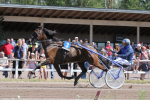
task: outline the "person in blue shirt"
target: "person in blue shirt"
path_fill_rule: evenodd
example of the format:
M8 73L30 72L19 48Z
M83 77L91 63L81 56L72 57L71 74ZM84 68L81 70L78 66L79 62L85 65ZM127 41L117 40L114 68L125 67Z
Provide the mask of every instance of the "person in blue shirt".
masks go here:
M133 50L131 45L130 44L130 40L126 38L126 40L125 38L122 42L123 46L123 49L122 47L118 53L115 53L115 57L119 57L127 60L131 63L133 60L134 50Z
M15 59L23 59L24 61L25 57L25 51L23 47L22 46L22 41L20 38L18 41L18 45L14 47L12 54L12 58ZM19 68L23 69L22 68L22 65L23 61L19 61L18 64L19 62L18 67ZM17 67L16 66L16 61L13 61L13 68ZM19 79L22 73L21 71L18 71L19 77ZM13 77L14 79L15 72L16 71L12 71Z
M126 38L122 41L123 47L124 48L121 48L119 52L114 54L116 58L117 57L121 57L119 58L125 59L131 64L133 64L133 60L134 50L133 50L131 45L130 44L130 40ZM133 67L129 66L125 69L128 71L132 69L131 68ZM129 74L127 74L127 79L129 79Z

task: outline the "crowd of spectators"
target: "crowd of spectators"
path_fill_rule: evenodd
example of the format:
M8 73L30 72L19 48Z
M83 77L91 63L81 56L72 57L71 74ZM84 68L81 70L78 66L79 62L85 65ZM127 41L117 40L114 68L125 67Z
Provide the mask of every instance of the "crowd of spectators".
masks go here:
M21 38L20 40L19 38L16 44L12 38L10 40L9 37L6 41L6 43L2 45L0 49L1 53L0 54L0 58L5 59L9 58L16 59L22 59L18 64L18 68L24 68L25 64L26 66L27 64L29 69L34 69L36 64L40 62L33 61L23 61L24 59L33 60L37 60L39 59L41 63L45 58L45 55L44 50L39 44L39 46L35 43L31 45L26 44L25 39ZM142 60L149 60L150 58L150 45L147 46L141 42L135 46L133 42L132 41L131 45L134 52L133 60L137 61ZM110 41L105 42L107 43L105 47L102 47L101 45L99 52L105 56L110 58L114 60L115 59L113 56L113 52L118 53L122 47L123 46L119 46L119 44L115 44L115 45L114 49L110 44ZM150 63L146 62L133 62L131 68L134 72L137 72L141 70L141 69L144 71L149 71ZM49 69L54 69L54 68L53 64L50 64L46 66L41 66L40 71L39 79L43 78L42 77L42 73L44 73L44 79L48 80L48 73L46 69L51 68ZM73 68L74 69L78 69L78 64L76 63L72 63L68 64L64 64L60 65L60 68L63 69L69 69L69 65L71 69L72 66ZM74 40L68 39L68 42L78 43L83 44L81 43L89 44L88 39L83 40L79 40L78 36L77 38L76 36ZM10 68L10 61L4 60L0 60L0 67L9 68ZM3 75L7 78L8 76L8 72L4 70ZM98 48L94 41L92 44L96 50ZM18 77L21 78L22 71L18 71ZM51 79L54 79L54 74L52 70L51 75ZM144 79L145 75L146 74L141 74L141 79ZM15 68L16 64L15 60L14 62L13 60L13 68ZM12 71L12 78L14 78L15 71ZM86 78L86 74L85 74L80 78L84 79ZM65 76L67 76L67 72L63 73L63 72L61 73ZM77 76L77 72L74 72L74 76L76 77ZM31 72L29 71L27 76L28 78ZM35 73L34 78L38 77Z

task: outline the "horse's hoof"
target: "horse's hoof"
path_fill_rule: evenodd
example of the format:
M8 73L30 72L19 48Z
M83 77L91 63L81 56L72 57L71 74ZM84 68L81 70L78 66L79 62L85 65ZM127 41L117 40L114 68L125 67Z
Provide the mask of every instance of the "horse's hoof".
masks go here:
M74 83L74 85L75 87L78 83L76 80Z

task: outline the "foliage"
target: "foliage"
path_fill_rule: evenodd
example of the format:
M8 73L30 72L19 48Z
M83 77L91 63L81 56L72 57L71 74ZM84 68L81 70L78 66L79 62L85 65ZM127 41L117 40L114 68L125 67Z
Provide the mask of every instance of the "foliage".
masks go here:
M37 5L41 5L56 6L60 6L77 7L82 7L97 8L101 8L118 9L130 9L145 10L149 10L150 8L150 0L1 0L0 3L4 3L21 4Z
M137 95L139 95L139 100L145 100L147 93L147 91L142 90L138 93L137 91Z

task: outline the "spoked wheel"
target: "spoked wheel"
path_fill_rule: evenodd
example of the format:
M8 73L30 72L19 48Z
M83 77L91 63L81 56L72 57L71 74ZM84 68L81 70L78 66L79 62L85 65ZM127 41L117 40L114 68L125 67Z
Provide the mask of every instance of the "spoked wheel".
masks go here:
M95 88L99 88L102 87L106 84L105 79L106 72L105 71L103 72L104 71L98 68L94 68L96 69L93 69L93 71L91 71L89 76L89 80L92 86L97 87ZM103 74L102 75L102 73L103 73Z
M107 74L106 74L106 83L108 85L108 87L112 88L112 89L117 89L120 88L124 84L125 81L125 75L124 75L123 71L120 72L120 75L118 79L116 79L114 77L118 77L119 71L121 70L119 68L112 68L112 69L110 69L107 71ZM113 76L115 76L113 77Z

